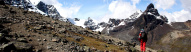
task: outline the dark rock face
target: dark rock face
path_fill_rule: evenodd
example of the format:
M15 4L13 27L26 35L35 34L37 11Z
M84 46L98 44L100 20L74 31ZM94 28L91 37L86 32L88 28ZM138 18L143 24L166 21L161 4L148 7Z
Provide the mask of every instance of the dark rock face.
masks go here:
M80 19L79 18L75 18L74 17L75 21L80 21Z
M147 7L147 9L154 8L155 8L153 4L151 2Z
M107 25L107 23L105 22L100 22L102 23L97 24L102 27L106 27Z
M42 11L46 13L48 13L48 9L46 5L46 4L41 1L40 1L37 6L37 8L38 8Z
M53 5L48 5L44 3L41 1L37 4L37 8L47 14L49 14L47 15L53 18L53 19L57 19L62 18L58 11L57 10Z
M146 10L143 12L149 12L155 15L159 16L161 14L159 14L157 9L155 9L153 4L152 3L148 5Z
M109 23L111 23L116 26L120 24L122 20L118 19L109 19Z
M89 17L87 21L84 22L84 24L86 27L87 28L91 30L95 30L99 28L99 26L94 23L96 22L92 22L94 21Z

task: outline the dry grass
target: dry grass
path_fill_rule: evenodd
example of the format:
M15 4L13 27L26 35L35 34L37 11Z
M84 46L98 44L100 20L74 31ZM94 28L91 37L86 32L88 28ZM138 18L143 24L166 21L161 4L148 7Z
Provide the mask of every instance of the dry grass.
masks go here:
M93 48L93 47L99 50L105 51L106 50L114 51L119 52L125 52L126 51L124 47L118 46L112 44L108 44L105 42L104 42L101 40L89 37L79 34L67 31L69 33L71 33L75 35L80 36L84 38L84 40L79 41L79 42L74 40L74 38L68 37L66 37L67 40L76 42L82 45L83 44L87 44L85 45L91 48ZM62 35L62 37L63 37L63 36ZM107 46L109 47L106 47Z

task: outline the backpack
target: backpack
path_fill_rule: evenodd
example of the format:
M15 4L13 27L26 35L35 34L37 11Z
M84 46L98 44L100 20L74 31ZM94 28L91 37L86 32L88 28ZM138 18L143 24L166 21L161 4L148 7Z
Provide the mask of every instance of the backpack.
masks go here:
M141 39L147 38L146 37L146 33L145 32L141 32L141 36L138 37Z

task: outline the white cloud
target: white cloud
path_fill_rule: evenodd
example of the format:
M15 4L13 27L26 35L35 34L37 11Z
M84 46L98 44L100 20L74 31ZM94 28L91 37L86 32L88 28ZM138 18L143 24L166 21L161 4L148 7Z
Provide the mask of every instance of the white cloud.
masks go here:
M109 8L108 8L111 13L110 14L106 14L102 19L102 21L107 22L108 22L109 18L112 18L123 19L127 18L131 15L138 10L135 5L131 5L130 2L122 1L123 0L119 0L117 1L113 1L109 4Z
M165 15L169 20L169 22L184 22L188 20L191 20L191 3L190 5L191 0L180 0L182 4L183 9L181 11L177 11L170 13L166 11L161 12L161 14ZM166 1L167 1L168 0L166 0ZM171 0L171 1L172 1L173 0Z
M140 0L130 0L133 2L133 6L134 5L140 2Z
M154 2L157 9L161 9L165 10L170 8L175 4L175 0L153 0L153 2Z
M191 20L191 13L190 12L183 9L184 10L173 12L174 13L162 12L163 16L164 15L168 18L169 22L184 22L188 20Z
M189 11L190 13L191 11L191 3L190 5L191 1L191 0L180 0L184 9Z
M55 5L53 6L56 7L56 8L60 14L61 16L66 17L72 17L72 15L76 14L79 10L79 9L82 7L74 3L70 4L71 5L67 7L63 7L63 3L62 5L59 1L58 3L58 0L31 0L32 3L35 2L35 4L40 1L42 1L47 4L51 5Z

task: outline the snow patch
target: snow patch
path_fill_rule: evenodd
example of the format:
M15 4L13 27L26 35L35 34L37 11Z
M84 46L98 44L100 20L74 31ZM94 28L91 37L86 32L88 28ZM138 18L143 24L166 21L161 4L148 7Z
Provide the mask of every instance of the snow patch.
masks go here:
M135 18L139 18L142 14L142 11L141 10L137 12L140 14Z
M83 26L81 27L85 28L84 22L87 20L81 19L79 21L75 21L75 19L69 18L67 18L71 23L78 26Z
M109 35L109 30L110 30L108 27L107 32Z
M149 12L146 14L152 15L154 15L150 12Z
M131 18L129 19L134 19L138 18L142 15L142 11L140 10L138 11L137 11L129 17Z
M125 25L125 22L123 21L117 26Z
M73 25L82 26L84 28L85 28L84 24L85 20L83 19L78 20L80 21L74 21L75 24Z
M101 31L105 28L100 26L99 25L100 28L93 31Z
M161 19L161 16L155 16L157 19Z

